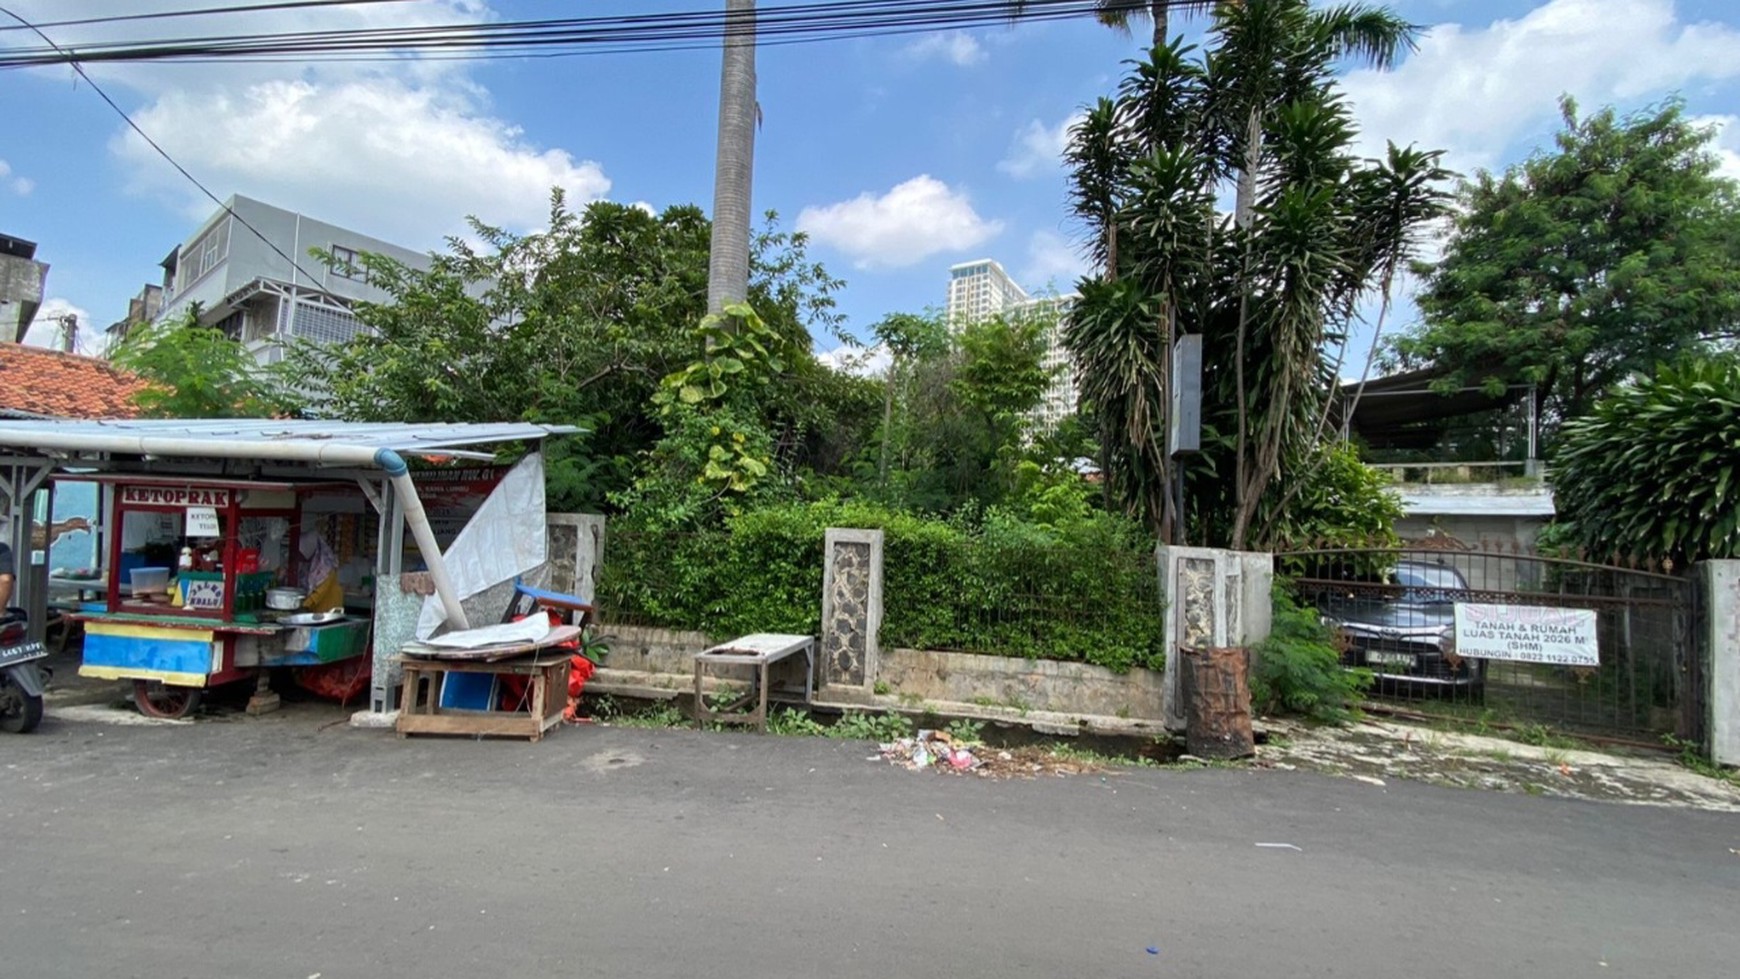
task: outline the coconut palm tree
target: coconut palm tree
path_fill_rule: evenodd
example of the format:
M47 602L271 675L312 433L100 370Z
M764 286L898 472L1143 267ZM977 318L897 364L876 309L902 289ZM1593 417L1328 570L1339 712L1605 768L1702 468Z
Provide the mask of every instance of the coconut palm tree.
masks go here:
M751 197L755 135L757 119L755 56L756 13L754 0L726 0L727 14L723 48L716 158L715 188L708 281L708 314L720 314L727 304L743 302L747 295L751 225Z

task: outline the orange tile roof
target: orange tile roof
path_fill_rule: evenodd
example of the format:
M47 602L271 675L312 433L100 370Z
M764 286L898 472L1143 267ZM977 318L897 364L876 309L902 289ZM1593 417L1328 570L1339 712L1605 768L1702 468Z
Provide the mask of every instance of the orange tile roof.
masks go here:
M130 399L135 393L149 385L143 380L103 360L14 343L0 343L0 415L22 415L85 419L137 417L139 411Z

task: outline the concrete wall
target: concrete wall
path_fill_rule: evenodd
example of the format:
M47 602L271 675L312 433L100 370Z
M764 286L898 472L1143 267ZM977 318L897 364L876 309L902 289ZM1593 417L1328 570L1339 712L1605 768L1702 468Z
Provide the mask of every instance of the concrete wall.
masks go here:
M20 342L42 303L45 280L49 266L39 262L10 255L0 255L0 342Z
M1101 667L1081 663L894 648L882 650L877 680L903 699L1015 707L1024 710L1111 716L1140 720L1160 720L1164 674L1139 668L1122 675Z
M1706 686L1707 692L1707 737L1709 754L1714 761L1726 765L1740 765L1740 560L1709 561L1702 566L1702 584L1705 589L1707 636Z
M1218 549L1161 546L1156 553L1163 594L1167 597L1164 630L1167 641L1164 692L1164 720L1170 729L1181 730L1185 728L1179 650L1189 648L1250 647L1268 636L1272 618L1273 557L1265 553L1239 552Z

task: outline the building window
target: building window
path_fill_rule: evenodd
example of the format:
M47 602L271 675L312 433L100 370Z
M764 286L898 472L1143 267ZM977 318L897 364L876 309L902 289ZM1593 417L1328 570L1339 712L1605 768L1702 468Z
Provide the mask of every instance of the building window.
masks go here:
M227 216L182 252L178 261L177 278L180 287L175 291L184 291L189 285L203 277L227 258L229 241L230 220Z
M358 261L357 252L353 249L334 244L329 248L332 259L332 271L338 276L349 279L362 279L365 271Z

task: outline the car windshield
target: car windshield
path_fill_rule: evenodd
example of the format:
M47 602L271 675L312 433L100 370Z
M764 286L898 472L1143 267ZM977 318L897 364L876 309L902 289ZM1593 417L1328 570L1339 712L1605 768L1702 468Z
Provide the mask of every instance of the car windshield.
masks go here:
M1403 601L1416 602L1443 602L1452 600L1448 592L1468 589L1467 583L1455 569L1444 566L1409 563L1402 563L1392 573L1393 583L1404 586L1406 590L1401 597Z

